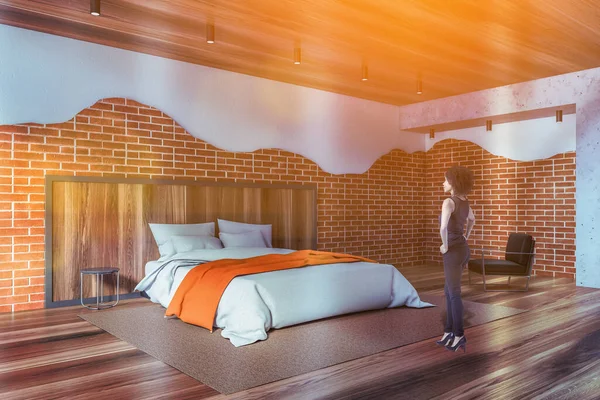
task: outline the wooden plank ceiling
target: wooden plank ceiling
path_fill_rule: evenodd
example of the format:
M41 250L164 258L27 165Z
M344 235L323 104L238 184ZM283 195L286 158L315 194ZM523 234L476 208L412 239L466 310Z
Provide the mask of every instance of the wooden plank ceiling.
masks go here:
M0 0L0 23L280 81L392 104L403 105L581 70L600 66L600 6L593 0L254 0L102 0L100 17L90 15L90 0ZM214 23L216 43L206 43L207 23ZM301 65L293 64L294 47L298 44L302 49ZM368 81L362 81L362 63L368 64ZM417 81L421 77L424 94L417 95Z

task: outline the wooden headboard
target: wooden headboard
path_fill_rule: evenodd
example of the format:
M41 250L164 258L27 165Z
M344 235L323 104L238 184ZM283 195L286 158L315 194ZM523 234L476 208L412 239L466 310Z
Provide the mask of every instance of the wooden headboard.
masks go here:
M271 185L184 181L164 181L112 178L46 176L46 308L77 304L79 300L81 269L103 267L119 267L121 294L130 294L143 276L146 262L158 259L159 253L148 223L200 223L214 221L218 233L217 218L249 223L272 224L273 247L300 249L316 248L317 230L316 185ZM92 277L86 277L84 299L95 295ZM112 280L105 280L105 294L115 293Z

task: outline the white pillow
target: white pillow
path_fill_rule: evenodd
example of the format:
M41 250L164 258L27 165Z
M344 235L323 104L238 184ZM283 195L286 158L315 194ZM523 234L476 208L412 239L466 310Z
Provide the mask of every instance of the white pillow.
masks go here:
M181 253L195 250L208 249L222 249L223 245L221 241L217 238L213 236L201 235L203 236L195 236L187 235L183 236L175 235L177 236L172 236L170 240L172 243L176 253Z
M240 233L232 233L220 232L219 236L225 248L232 247L258 247L262 248L267 247L265 243L263 235L259 231L255 230L256 231L252 231Z
M254 224L242 223L231 221L226 220L218 219L218 226L220 232L235 234L239 233L243 233L253 231L260 231L263 237L267 247L272 248L272 224Z
M192 236L215 236L215 224L213 221L208 223L192 224L163 224L149 223L149 225L155 240L158 246L161 257L168 256L175 254L175 250L170 239L173 236L191 235Z

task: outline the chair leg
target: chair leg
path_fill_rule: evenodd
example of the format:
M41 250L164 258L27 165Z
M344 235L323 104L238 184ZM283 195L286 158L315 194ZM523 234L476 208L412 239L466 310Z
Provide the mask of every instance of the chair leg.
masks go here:
M86 306L85 305L83 301L83 275L84 274L80 273L80 301L82 306Z
M119 293L120 289L119 280L119 271L117 271L116 274L116 301L113 306L113 307L117 305L119 302Z
M511 276L508 276L508 284L510 287Z
M483 266L482 270L483 274L483 283L484 291L487 292L486 281L485 271L485 267Z

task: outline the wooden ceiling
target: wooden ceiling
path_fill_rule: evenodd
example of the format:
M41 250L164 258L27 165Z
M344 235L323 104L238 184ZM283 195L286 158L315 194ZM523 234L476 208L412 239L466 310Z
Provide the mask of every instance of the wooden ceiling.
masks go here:
M90 15L90 0L0 0L0 23L270 79L397 105L403 105L576 71L600 66L600 7L595 0L258 0L102 0L100 17ZM214 22L216 44L206 44L206 27L208 21ZM298 44L302 47L302 64L293 64L294 47ZM363 61L368 67L368 81L360 80ZM419 76L422 80L423 95L415 93Z

